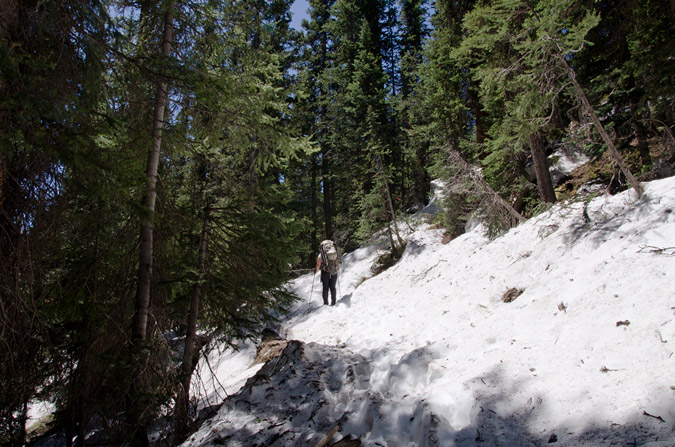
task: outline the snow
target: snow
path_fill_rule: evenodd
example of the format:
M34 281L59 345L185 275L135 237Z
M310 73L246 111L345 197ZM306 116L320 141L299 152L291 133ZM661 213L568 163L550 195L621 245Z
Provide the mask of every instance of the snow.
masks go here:
M316 445L337 424L332 443L349 436L368 446L536 446L550 443L559 446L675 446L675 301L675 177L648 183L643 197L636 201L632 192L594 197L560 204L494 240L486 239L481 226L444 245L441 231L420 217L409 234L406 252L397 264L375 277L370 268L383 248L375 244L344 255L337 306L321 306L320 282L310 274L296 279L288 286L303 299L277 329L290 342L283 355L263 365L250 366L256 350L250 346L212 358L210 363L230 396L217 413L184 445ZM218 399L216 382L201 389L211 402ZM512 287L524 291L514 301L506 303L502 298ZM209 374L200 364L202 379Z
M191 392L199 396L199 410L222 403L223 399L239 390L249 377L256 373L263 365L253 363L256 356L256 348L250 344L241 343L234 348L217 348L208 352L207 357L199 362L195 372L196 376L193 382Z

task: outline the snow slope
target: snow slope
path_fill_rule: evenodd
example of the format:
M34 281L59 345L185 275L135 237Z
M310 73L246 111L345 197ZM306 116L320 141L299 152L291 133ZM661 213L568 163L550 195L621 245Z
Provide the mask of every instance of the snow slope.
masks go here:
M487 240L479 227L443 246L442 231L418 222L400 263L373 278L370 268L378 253L375 245L345 255L337 306L321 306L320 283L316 279L311 300L300 302L278 330L291 342L280 357L262 366L249 366L256 352L251 346L239 353L229 352L211 360L211 369L222 368L222 384L231 395L216 414L185 445L272 446L317 445L327 433L334 443L343 438L357 438L366 446L522 446L551 444L561 446L675 446L675 177L646 184L646 193L637 203L630 192L559 205L494 240ZM299 296L309 299L314 276L305 275L289 285ZM512 302L502 301L509 289L523 290ZM203 389L214 400L215 385Z

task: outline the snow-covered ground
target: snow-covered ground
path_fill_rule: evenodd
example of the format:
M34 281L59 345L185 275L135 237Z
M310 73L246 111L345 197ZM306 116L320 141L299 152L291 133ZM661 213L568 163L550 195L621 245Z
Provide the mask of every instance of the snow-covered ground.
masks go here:
M494 240L486 239L480 227L444 245L441 231L419 221L409 236L404 257L394 266L373 278L370 268L379 253L376 247L367 247L345 255L339 284L340 296L336 307L321 306L320 283L310 273L288 285L303 299L277 330L290 341L282 356L264 365L251 366L255 353L253 346L212 356L208 365L200 364L201 378L207 377L209 368L218 372L219 381L202 388L212 403L223 401L213 391L223 387L230 396L217 413L185 445L270 446L318 445L327 433L333 444L344 438L359 439L364 446L516 446L544 445L575 446L675 446L675 177L646 184L645 196L636 202L632 192L598 196L592 200L560 204ZM523 292L508 303L502 299L511 288Z

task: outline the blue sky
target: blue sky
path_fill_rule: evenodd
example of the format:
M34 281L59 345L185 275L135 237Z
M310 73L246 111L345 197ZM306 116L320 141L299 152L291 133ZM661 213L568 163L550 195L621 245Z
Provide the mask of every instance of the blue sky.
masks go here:
M291 27L300 30L301 28L301 23L303 18L308 18L307 11L309 7L308 0L295 0L291 7L291 11L293 14L291 23Z

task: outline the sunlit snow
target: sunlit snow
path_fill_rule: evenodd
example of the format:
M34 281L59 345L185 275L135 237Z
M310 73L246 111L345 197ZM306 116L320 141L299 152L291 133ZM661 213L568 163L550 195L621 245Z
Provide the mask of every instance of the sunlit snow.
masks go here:
M200 364L202 380L213 370L220 378L199 388L212 404L223 401L217 394L230 396L214 417L206 421L185 445L271 446L317 445L327 433L333 443L347 437L360 439L363 446L522 446L551 444L561 446L645 445L662 447L675 445L675 177L647 183L645 195L637 202L632 191L561 204L492 241L485 237L481 226L444 245L441 231L421 219L411 221L406 252L397 265L374 277L370 268L381 250L375 244L344 255L337 306L322 306L319 280L309 273L288 285L302 299L276 331L291 342L281 358L251 368L255 347L211 355L210 367ZM523 291L511 303L502 300L510 288Z

